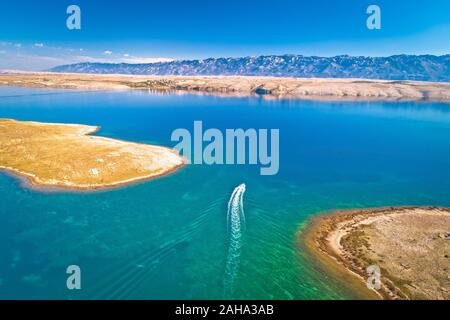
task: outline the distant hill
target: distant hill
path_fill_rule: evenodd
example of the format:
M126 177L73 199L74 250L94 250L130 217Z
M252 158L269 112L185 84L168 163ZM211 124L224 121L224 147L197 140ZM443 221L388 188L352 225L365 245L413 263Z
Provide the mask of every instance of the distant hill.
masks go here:
M398 55L387 57L370 57L345 55L333 57L323 57L295 55L276 55L235 58L211 58L203 60L188 60L142 64L83 63L59 66L49 70L53 72L72 73L115 74L148 75L185 75L189 76L202 75L231 75L254 76L299 77L309 78L313 77L326 78L358 78L396 80L441 81L450 82L450 54L445 56L421 55Z

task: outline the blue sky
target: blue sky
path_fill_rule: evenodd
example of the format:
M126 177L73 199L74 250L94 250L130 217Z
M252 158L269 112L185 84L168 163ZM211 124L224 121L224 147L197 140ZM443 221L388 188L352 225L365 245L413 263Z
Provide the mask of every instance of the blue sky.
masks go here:
M127 62L150 62L160 58L183 59L292 53L296 54L329 56L343 54L381 56L395 54L450 54L450 0L310 0L306 1L298 0L188 0L114 0L38 0L6 0L0 2L0 68L40 70L61 64L86 61ZM366 26L366 8L372 4L376 4L381 8L382 30L369 30ZM66 8L74 3L81 8L81 30L68 30L66 26Z

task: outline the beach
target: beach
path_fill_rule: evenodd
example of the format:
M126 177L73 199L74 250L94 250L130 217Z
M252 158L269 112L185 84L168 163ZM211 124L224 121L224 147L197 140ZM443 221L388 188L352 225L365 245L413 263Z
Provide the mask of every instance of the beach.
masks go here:
M324 100L413 101L427 101L450 102L450 83L440 82L396 81L357 79L300 78L264 77L240 76L157 76L123 75L73 74L34 72L22 73L0 74L0 85L45 88L57 88L87 90L124 90L137 89L161 92L195 93L242 97L253 96L261 96L268 99L274 98L320 100Z
M437 299L441 300L450 299L450 279L448 275L450 266L449 254L450 250L450 210L446 208L432 207L389 207L377 209L359 209L333 212L315 217L301 233L300 237L309 253L313 256L337 278L346 279L351 275L352 281L343 281L349 286L359 281L353 290L364 290L366 295L375 294L384 299ZM376 265L381 269L381 287L377 289L368 288L365 284L368 278L367 267Z
M33 122L22 122L9 119L0 119L0 168L26 178L32 187L41 187L86 190L100 189L116 187L150 179L165 175L177 170L185 164L184 159L174 150L163 147L129 142L97 136L90 135L98 131L100 127L74 124L60 124Z

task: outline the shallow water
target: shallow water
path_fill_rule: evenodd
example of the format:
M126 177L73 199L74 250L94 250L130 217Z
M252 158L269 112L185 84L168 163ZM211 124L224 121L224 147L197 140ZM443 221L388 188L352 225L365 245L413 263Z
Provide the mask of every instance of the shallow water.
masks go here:
M280 173L275 176L259 176L259 166L189 166L170 176L116 190L92 193L45 193L24 188L18 179L0 173L0 298L123 299L212 299L223 298L264 299L344 299L354 297L343 286L334 282L316 268L296 245L296 232L311 215L332 209L397 205L450 205L450 104L419 103L271 101L255 98L229 98L195 95L161 95L144 92L86 92L0 87L0 117L36 121L77 123L102 126L99 135L134 141L173 146L169 136L175 128L192 128L194 120L202 120L204 128L280 128ZM227 206L233 189L243 183L247 184L243 202L246 226L241 241L239 268L234 278L234 289L231 294L224 290L225 271L229 246L227 222ZM78 264L82 271L82 291L69 291L66 287L66 266Z

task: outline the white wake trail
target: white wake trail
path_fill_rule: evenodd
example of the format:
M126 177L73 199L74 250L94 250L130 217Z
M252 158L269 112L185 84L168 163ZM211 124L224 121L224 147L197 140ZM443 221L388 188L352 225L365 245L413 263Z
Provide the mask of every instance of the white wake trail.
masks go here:
M228 203L227 219L228 229L230 239L227 259L225 271L225 278L224 283L225 295L227 296L233 293L234 289L234 283L239 267L242 243L242 231L245 227L245 216L243 208L243 196L246 190L246 184L242 184L235 188Z

